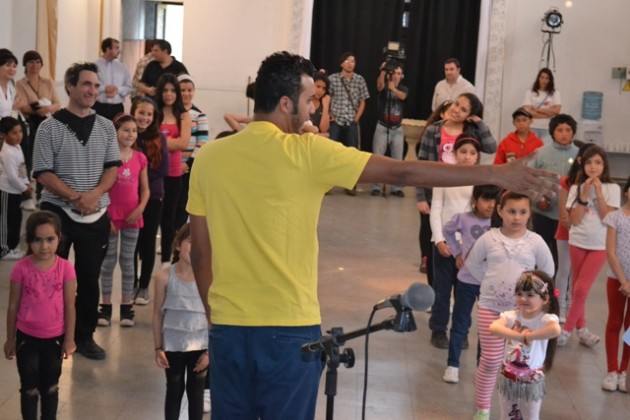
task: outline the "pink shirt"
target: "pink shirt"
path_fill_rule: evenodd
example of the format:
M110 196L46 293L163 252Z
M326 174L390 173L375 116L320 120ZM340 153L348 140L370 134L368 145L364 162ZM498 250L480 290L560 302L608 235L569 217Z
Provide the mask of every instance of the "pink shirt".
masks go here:
M454 145L456 140L457 136L453 136L448 134L444 128L445 127L441 127L440 143L438 151L438 155L439 161L446 163L453 164L457 164L455 156Z
M138 229L143 227L143 218L141 216L135 225L128 225L124 222L131 212L137 208L139 203L139 196L140 174L147 166L148 161L145 155L138 151L133 151L131 159L118 167L117 176L117 180L109 192L109 196L111 202L107 210L111 221L117 229L124 228L134 228Z
M75 269L69 261L57 256L53 265L46 270L41 270L34 265L31 256L27 256L16 263L10 275L11 281L21 284L22 289L16 325L19 330L28 335L39 338L53 338L64 334L64 283L76 280Z
M169 163L168 177L178 177L182 176L182 171L181 167L182 161L182 151L169 151L170 162ZM160 132L165 133L168 138L178 138L180 134L177 124L167 124L163 123L160 127Z

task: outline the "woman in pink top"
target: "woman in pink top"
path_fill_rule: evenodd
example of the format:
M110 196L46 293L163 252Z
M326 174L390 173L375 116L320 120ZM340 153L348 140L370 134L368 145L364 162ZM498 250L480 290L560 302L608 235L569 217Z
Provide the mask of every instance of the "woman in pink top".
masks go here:
M175 218L177 206L182 189L182 151L186 150L190 140L192 126L191 117L183 104L180 86L175 74L166 73L159 78L156 88L156 101L162 117L160 129L167 137L167 144L170 156L170 163L168 175L164 179L164 187L165 191L161 224L161 245L162 265L167 267L171 253L171 246L175 232Z

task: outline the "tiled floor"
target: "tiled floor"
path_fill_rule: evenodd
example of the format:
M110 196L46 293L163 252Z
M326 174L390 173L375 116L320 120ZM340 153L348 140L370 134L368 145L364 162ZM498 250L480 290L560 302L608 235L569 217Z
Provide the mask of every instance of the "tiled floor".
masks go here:
M340 325L346 333L366 326L373 304L388 295L406 290L410 283L427 281L418 271L418 219L413 189L406 189L407 197L403 199L371 197L367 185L357 197L346 196L340 189L325 197L320 223L320 298L324 330ZM475 358L474 345L463 353L459 385L445 384L441 378L446 364L446 351L433 348L429 343L428 313L415 313L418 330L412 333L382 331L371 334L369 342L369 382L366 413L366 419L471 419L473 414ZM96 340L108 350L106 361L94 362L77 355L64 363L61 385L59 420L161 419L165 384L163 373L154 364L150 322L151 307L136 307L137 322L135 327L128 329L119 328L116 315L112 327L97 329ZM610 393L600 390L600 383L606 371L603 341L593 350L580 346L574 337L567 347L558 350L553 371L548 376L548 394L543 404L541 418L547 419L630 419L630 396L619 392ZM365 356L363 337L346 342L346 346L355 349L357 365L350 369L340 367L338 373L338 393L335 399L335 418L343 420L360 419ZM0 420L19 419L19 383L14 361L1 361L0 398ZM607 311L604 282L602 276L596 283L589 299L587 313L591 330L603 336ZM0 272L3 280L0 284L0 337L5 338L5 315L8 296L8 276L12 263L0 260ZM325 419L326 403L323 375L316 419ZM378 311L374 324L393 314L392 309ZM498 418L498 406L494 400L491 419Z

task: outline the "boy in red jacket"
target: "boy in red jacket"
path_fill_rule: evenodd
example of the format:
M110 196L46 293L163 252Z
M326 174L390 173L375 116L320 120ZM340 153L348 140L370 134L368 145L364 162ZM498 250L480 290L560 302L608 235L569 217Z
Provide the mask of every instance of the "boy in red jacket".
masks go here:
M514 125L516 130L510 133L502 140L498 146L494 161L494 164L503 164L526 156L532 153L538 148L544 145L544 142L530 130L532 119L532 115L522 107L516 110L512 115Z

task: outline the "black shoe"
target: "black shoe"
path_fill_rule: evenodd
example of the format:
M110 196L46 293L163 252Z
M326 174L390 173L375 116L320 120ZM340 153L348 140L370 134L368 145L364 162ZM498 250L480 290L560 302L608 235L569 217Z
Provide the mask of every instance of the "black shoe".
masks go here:
M469 348L469 344L468 337L466 337L466 338L462 345L462 349L464 349L464 350Z
M100 308L98 316L98 320L97 325L100 326L111 326L112 306L111 304L99 304Z
M446 332L440 331L433 331L432 334L431 339L431 343L434 347L442 349L448 349L449 345L449 341Z
M405 196L404 192L401 190L397 190L395 191L391 191L391 195L402 198L406 197Z
M133 304L121 304L120 309L120 325L123 327L133 327L135 323L134 320L135 312L133 309Z
M371 191L371 195L373 196L377 196L381 194L380 190L374 189Z
M76 351L85 357L89 359L96 360L102 360L106 358L105 350L98 345L94 342L93 337L89 339L84 341L77 341L76 343L77 347Z
M345 189L345 193L350 196L356 196L357 194L356 187L352 188L354 189Z

